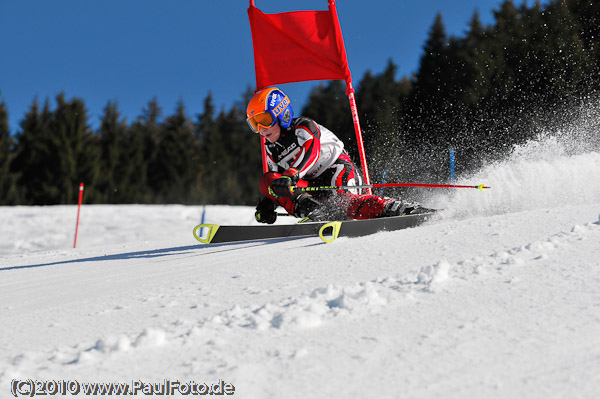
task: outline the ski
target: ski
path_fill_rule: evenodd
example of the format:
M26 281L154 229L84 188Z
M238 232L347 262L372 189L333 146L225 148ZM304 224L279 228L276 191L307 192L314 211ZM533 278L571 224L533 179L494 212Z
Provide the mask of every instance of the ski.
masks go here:
M434 212L412 215L408 215L362 220L337 221L326 223L320 228L319 235L322 240L326 242L332 242L338 237L359 237L377 233L383 231L392 231L415 227L420 225L433 217Z
M392 217L362 220L335 221L325 222L310 222L280 225L228 225L200 224L194 228L193 235L199 241L206 244L224 243L298 237L319 236L324 242L331 242L340 237L356 237L368 235L383 231L391 231L418 226L432 217L433 213L422 213L424 214L398 216ZM206 234L202 234L202 229L206 229Z

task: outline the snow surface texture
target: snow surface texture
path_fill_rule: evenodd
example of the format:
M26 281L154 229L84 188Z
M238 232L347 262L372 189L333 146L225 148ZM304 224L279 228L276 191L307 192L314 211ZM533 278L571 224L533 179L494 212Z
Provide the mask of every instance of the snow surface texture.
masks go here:
M463 184L487 184L493 189L441 192L425 204L444 208L438 219L417 228L351 239L342 237L328 245L315 238L213 245L198 244L191 229L202 220L203 206L83 206L77 249L72 248L77 207L0 207L0 324L0 397L8 397L13 378L59 379L86 382L161 382L165 379L213 383L222 380L234 385L237 398L398 398L600 398L600 152L570 151L557 139L544 138L519 148L505 162L487 166ZM210 206L205 209L208 223L252 224L253 208ZM291 218L280 218L279 223L291 223Z

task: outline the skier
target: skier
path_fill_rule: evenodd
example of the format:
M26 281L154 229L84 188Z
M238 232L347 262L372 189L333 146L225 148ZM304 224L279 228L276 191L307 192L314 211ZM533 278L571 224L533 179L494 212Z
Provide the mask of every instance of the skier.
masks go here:
M260 191L264 196L257 205L255 216L258 222L272 224L277 219L276 206L282 206L290 215L315 221L330 220L367 219L418 213L426 210L419 205L373 195L361 194L361 190L328 190L307 192L300 189L306 187L333 186L353 186L362 184L361 175L345 150L343 142L331 131L307 117L294 117L290 100L278 87L268 87L256 93L247 106L247 122L253 132L258 133L266 138L265 146L269 171L263 175L260 181Z

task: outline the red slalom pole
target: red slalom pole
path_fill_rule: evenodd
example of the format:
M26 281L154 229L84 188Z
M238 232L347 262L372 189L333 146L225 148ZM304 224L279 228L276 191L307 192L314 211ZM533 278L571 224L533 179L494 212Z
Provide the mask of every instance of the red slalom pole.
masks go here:
M79 221L80 217L80 212L82 201L84 186L84 182L80 183L79 192L78 208L76 226L74 242L74 244L73 248L76 248Z

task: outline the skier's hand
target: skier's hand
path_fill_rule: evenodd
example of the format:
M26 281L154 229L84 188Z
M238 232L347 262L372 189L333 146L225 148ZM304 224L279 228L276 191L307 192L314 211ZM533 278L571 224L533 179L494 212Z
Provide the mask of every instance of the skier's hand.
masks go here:
M295 168L290 168L284 172L280 178L273 180L269 188L269 192L272 196L276 198L283 197L292 197L293 193L293 187L298 181L298 172Z
M275 204L269 199L265 197L261 200L259 202L256 208L255 217L256 220L261 223L273 224L277 218L277 214L275 211Z
M269 191L275 198L284 197L291 197L293 194L292 180L289 176L285 176L274 180L270 186Z

